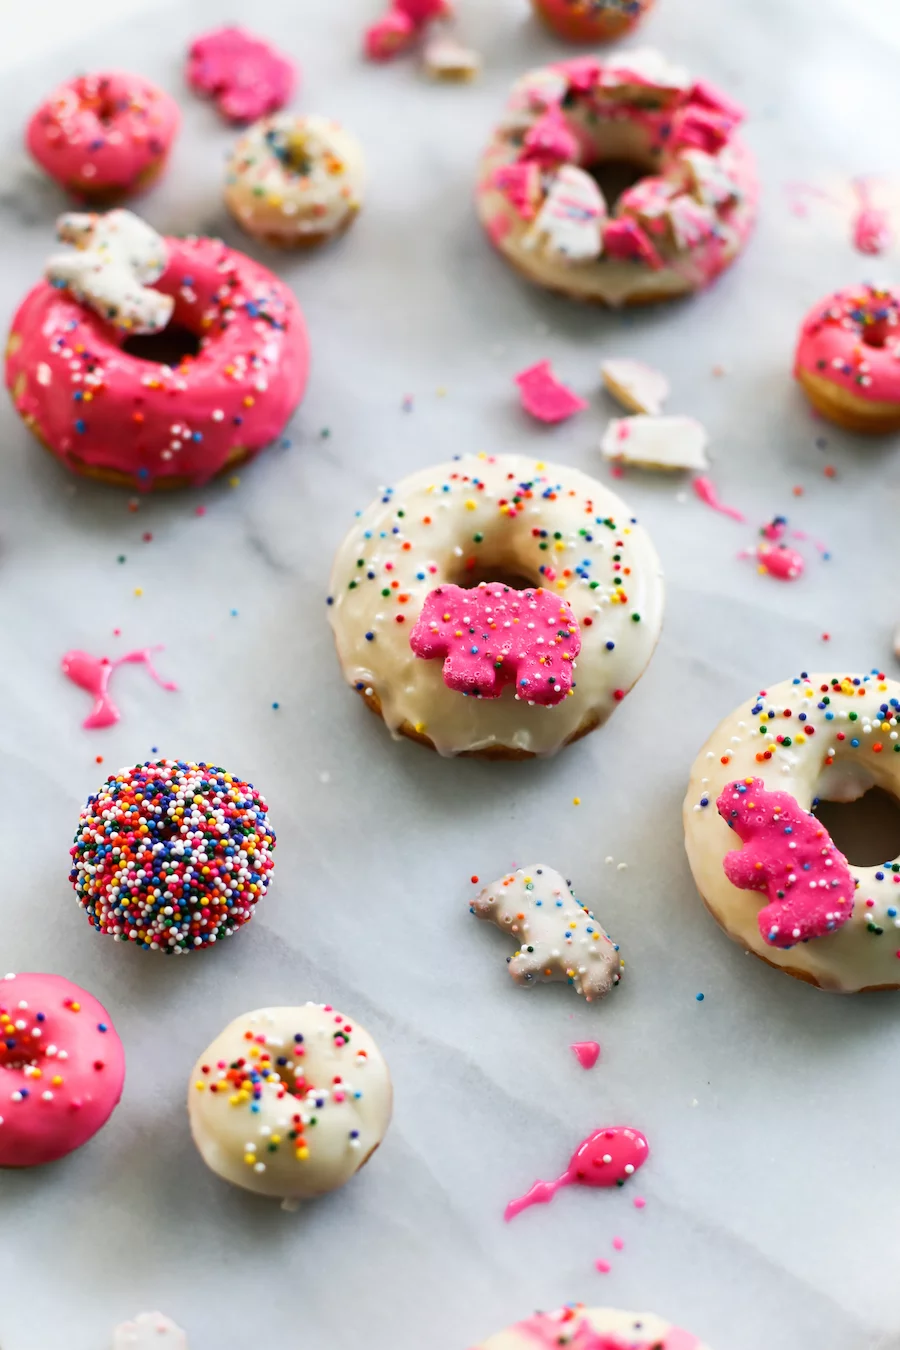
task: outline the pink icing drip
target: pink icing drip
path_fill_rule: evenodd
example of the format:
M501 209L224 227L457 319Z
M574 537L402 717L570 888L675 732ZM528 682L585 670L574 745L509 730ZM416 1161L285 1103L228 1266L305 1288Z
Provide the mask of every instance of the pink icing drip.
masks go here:
M859 286L834 293L819 301L807 314L802 325L795 354L794 375L809 373L848 392L855 400L900 403L900 292L868 286Z
M693 488L696 496L708 506L734 520L741 522L745 520L744 514L736 508L726 505L720 500L715 486L709 478L704 476L698 476L693 479Z
M169 691L177 691L177 684L162 679L152 664L151 653L162 648L156 647L132 651L113 661L106 658L96 658L83 651L75 650L66 653L61 662L63 673L75 684L90 694L95 699L91 712L82 724L85 729L101 729L117 723L120 719L119 710L109 694L110 681L115 670L125 664L144 664L152 679L161 687Z
M845 858L835 847L823 825L787 792L768 792L761 779L748 779L726 785L716 803L720 815L737 832L745 847L727 853L722 863L728 880L738 888L766 892L769 902L758 914L759 931L767 944L783 949L833 932L849 920L853 910L855 883Z
M863 178L854 180L853 187L858 199L858 208L852 223L852 239L854 247L860 252L870 255L880 255L890 247L892 240L892 233L887 212L872 205L869 180Z
M554 377L549 359L538 363L515 376L515 382L519 387L522 406L532 416L538 420L553 424L567 419L575 414L588 408L589 404Z
M429 593L409 640L414 654L423 659L442 659L444 684L460 693L486 698L498 698L507 684L514 684L518 697L547 707L561 702L573 687L573 670L581 645L580 628L568 603L543 589L516 591L497 583L483 583L471 590L448 584Z
M756 556L761 568L768 574L780 580L791 581L799 579L805 570L805 560L799 552L782 543L778 544L760 543L756 551Z
M573 1184L604 1188L624 1184L625 1180L642 1166L649 1153L647 1140L641 1132L629 1127L606 1127L595 1131L580 1144L573 1155L565 1172L553 1182L537 1181L525 1195L507 1204L504 1216L507 1223L532 1205L550 1202L558 1190L565 1186Z
M598 1042L591 1041L573 1043L571 1048L582 1068L589 1070L593 1068L597 1062L600 1055L601 1048Z
M188 82L196 91L213 97L219 110L226 119L239 123L254 121L285 106L292 95L296 81L296 69L291 61L263 40L237 26L227 26L198 37L190 46L187 73Z

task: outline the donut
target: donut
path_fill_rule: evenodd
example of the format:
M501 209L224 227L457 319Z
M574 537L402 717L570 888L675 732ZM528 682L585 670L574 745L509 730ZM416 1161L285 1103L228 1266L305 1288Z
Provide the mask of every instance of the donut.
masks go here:
M69 878L79 903L95 931L149 950L181 955L231 936L252 919L256 904L266 893L274 863L275 836L268 821L267 804L253 786L216 767L184 761L162 760L138 765L110 776L82 809L71 853L72 863Z
M532 71L517 80L480 164L477 211L491 241L511 266L537 285L577 299L612 305L645 303L684 295L705 287L737 257L747 240L755 218L757 193L753 160L735 132L743 111L722 93L647 49L608 57L585 56ZM644 175L609 203L591 171L623 160Z
M567 1346L574 1350L708 1350L695 1336L674 1326L654 1314L627 1312L609 1308L591 1308L578 1304L572 1304L550 1313L539 1313L479 1343L471 1350L557 1350L561 1346Z
M391 1119L392 1089L387 1065L371 1035L331 1006L309 1003L299 1007L273 1007L247 1013L232 1021L199 1058L192 1073L188 1093L188 1109L193 1140L207 1166L225 1181L251 1191L290 1202L315 1198L344 1186L369 1159L381 1142Z
M582 472L513 455L470 456L413 473L363 511L338 550L332 572L327 605L345 679L384 720L394 737L406 736L450 756L462 754L515 759L551 754L601 725L640 677L652 654L661 628L664 595L659 560L649 537L619 497Z
M606 42L622 36L634 28L653 5L653 0L532 0L534 10L549 28L565 39L576 42Z
M240 226L253 237L278 247L312 247L346 231L362 207L365 183L364 157L358 142L337 123L321 116L301 116L285 113L257 122L238 140L228 160L224 201Z
M900 430L900 291L863 285L836 292L815 305L802 322L795 355L794 374L813 407L824 417L851 431L878 434Z
M119 71L80 76L59 86L35 112L27 124L26 143L31 155L46 173L71 194L98 205L147 190L163 170L182 117L177 104L169 94L141 76Z
M824 989L847 993L900 987L900 859L869 868L848 863L811 810L822 799L852 802L876 784L896 797L900 790L900 684L877 672L855 676L801 673L750 698L718 726L694 762L684 808L686 850L694 879L707 908L729 936L767 963Z
M8 974L0 979L0 1168L30 1167L56 1161L88 1142L106 1123L121 1098L125 1071L124 1050L108 1013L94 996L57 974Z
M304 393L308 370L308 341L302 313L289 288L255 261L211 238L162 238L127 211L99 217L78 214L61 217L58 231L77 248L50 260L47 278L32 289L15 314L7 346L6 381L19 415L47 449L76 473L141 491L200 484L252 457L282 432Z

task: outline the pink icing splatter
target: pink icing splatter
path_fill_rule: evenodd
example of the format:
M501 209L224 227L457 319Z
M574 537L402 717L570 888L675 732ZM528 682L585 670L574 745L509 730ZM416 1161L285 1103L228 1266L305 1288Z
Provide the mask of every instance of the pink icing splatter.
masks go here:
M437 20L451 17L453 12L448 0L393 0L393 4L384 15L366 30L364 37L364 52L367 58L374 61L385 62L412 47L430 23Z
M555 378L549 360L544 360L516 375L515 382L519 387L522 406L532 416L542 422L553 424L560 422L589 407L588 403Z
M595 1131L580 1144L573 1155L566 1170L557 1180L549 1182L537 1181L524 1196L509 1202L503 1218L508 1222L526 1209L536 1204L548 1203L562 1187L573 1184L595 1187L620 1186L643 1165L649 1153L647 1140L640 1131L627 1127L606 1127Z
M720 500L715 486L709 478L704 476L698 476L693 479L693 487L695 494L700 500L713 509L741 523L745 520L744 514L736 508L726 505Z
M117 668L126 664L144 664L154 682L169 691L177 691L177 684L161 679L152 663L150 654L161 647L132 651L113 661L105 657L97 658L79 650L70 651L63 656L61 666L66 677L93 697L94 703L90 713L82 724L85 729L98 729L110 726L120 721L120 711L108 693L112 675Z
M769 902L758 915L759 931L767 945L784 948L832 933L849 919L853 910L855 884L845 857L836 849L823 825L787 792L768 792L761 779L744 779L727 785L716 802L720 816L735 830L745 847L727 853L722 863L727 877L738 888L766 892ZM803 734L813 734L807 723Z
M239 26L227 26L205 34L194 40L189 50L187 74L188 82L197 92L211 96L223 117L232 122L243 123L254 121L285 106L293 92L296 81L296 68L291 61L266 42Z
M599 1273L604 1274L610 1273L612 1268L610 1263L607 1259L599 1258L595 1262L595 1268Z
M542 589L515 590L498 583L483 583L471 590L448 584L430 592L410 637L411 650L421 659L443 659L443 680L448 687L464 694L482 698L498 698L506 685L515 684L517 697L546 707L561 702L573 687L573 670L581 645L580 628L568 603Z
M874 206L871 199L870 181L865 178L857 178L852 185L858 201L858 208L852 223L852 243L857 250L868 255L880 255L888 249L892 242L892 233L887 212Z
M646 1200L643 1196L634 1197L633 1204L635 1208L641 1210L646 1207Z
M582 1068L586 1070L592 1069L598 1061L601 1050L599 1043L591 1041L572 1043L571 1048Z
M620 1251L624 1250L625 1243L623 1238L617 1236L612 1239L612 1246L616 1251Z
M756 556L761 570L767 574L784 581L798 580L805 570L805 560L799 552L782 543L774 544L764 542L757 545Z

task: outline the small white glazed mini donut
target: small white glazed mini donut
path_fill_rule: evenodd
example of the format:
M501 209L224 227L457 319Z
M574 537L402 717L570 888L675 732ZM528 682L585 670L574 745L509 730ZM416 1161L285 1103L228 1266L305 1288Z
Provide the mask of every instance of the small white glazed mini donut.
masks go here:
M477 193L478 212L489 237L505 259L534 283L579 299L614 305L645 303L695 292L716 278L741 252L755 220L757 190L752 158L734 131L744 114L727 96L648 49L605 57L585 56L529 72L516 83L482 160ZM591 171L607 161L628 161L645 175L609 204Z
M853 801L874 785L900 797L900 684L876 672L865 676L803 674L753 696L720 724L695 760L684 808L686 847L694 879L708 908L729 936L768 963L810 983L839 992L900 987L900 858L875 867L850 865L810 810L818 800Z
M448 755L477 754L511 759L548 755L602 724L639 678L652 655L661 627L664 596L660 564L651 540L626 505L607 488L578 470L516 456L469 456L417 472L388 489L359 517L337 553L330 583L330 616L344 676L396 736L405 735Z
M362 149L356 140L336 122L321 116L301 116L283 112L255 123L237 142L227 163L225 201L237 221L251 236L275 245L291 248L315 246L346 230L362 208L365 185L365 165Z
M471 1350L556 1350L563 1346L576 1350L708 1350L695 1336L650 1313L635 1313L608 1308L588 1308L581 1305L570 1305L551 1313L539 1313L479 1343Z
M187 1103L194 1142L208 1166L226 1181L254 1192L291 1201L311 1199L343 1186L368 1160L383 1139L392 1113L392 1086L387 1066L373 1038L362 1028L327 1004L263 1009L237 1017L204 1051L193 1070Z

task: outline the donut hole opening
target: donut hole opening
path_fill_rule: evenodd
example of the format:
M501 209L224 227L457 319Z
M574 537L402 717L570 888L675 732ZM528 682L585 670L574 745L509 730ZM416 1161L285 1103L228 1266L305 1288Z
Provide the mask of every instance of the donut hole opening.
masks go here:
M459 574L450 578L451 582L464 589L473 589L484 583L499 584L517 591L521 591L539 586L540 582L511 567L477 565L471 568L463 568Z
M133 334L125 339L122 348L126 353L143 361L173 367L180 365L184 359L197 357L201 347L201 340L198 335L175 323L170 323L161 332L146 334Z
M618 157L611 157L587 166L586 171L598 185L609 210L613 211L621 195L629 188L641 181L648 173L647 165L634 160Z
M6 1036L1 1028L0 1031L0 1068L12 1071L20 1071L30 1066L35 1065L43 1058L43 1051L39 1044L30 1040L24 1044L20 1043L22 1039L17 1031Z
M861 334L862 341L864 345L877 349L883 348L886 344L889 330L887 323L875 321L877 322L863 326Z
M836 848L855 866L875 866L900 857L900 801L885 789L874 785L852 800L835 800L821 799L814 806L814 813L827 830Z

